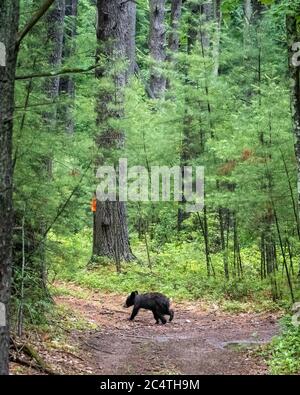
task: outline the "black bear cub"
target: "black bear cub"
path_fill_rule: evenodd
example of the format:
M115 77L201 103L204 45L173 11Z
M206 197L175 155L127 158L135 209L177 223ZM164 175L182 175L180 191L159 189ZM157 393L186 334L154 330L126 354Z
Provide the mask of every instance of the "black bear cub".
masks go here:
M138 294L138 291L135 291L130 294L126 300L124 307L129 308L127 307L134 306L130 319L133 320L138 313L140 308L151 310L155 319L158 325L160 320L164 325L167 322L163 315L170 315L169 321L171 322L174 316L174 311L170 309L170 302L168 298L164 295L160 293L154 293Z

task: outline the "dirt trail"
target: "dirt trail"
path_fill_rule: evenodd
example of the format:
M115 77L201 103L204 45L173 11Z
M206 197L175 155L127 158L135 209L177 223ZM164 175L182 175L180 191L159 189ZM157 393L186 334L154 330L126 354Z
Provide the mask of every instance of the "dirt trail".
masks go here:
M88 320L96 323L99 329L84 334L75 332L71 335L78 344L94 373L101 374L244 374L268 374L267 368L263 360L254 353L251 346L267 342L278 332L276 316L269 313L257 314L253 313L233 314L224 313L217 311L206 311L199 304L191 303L173 304L175 315L174 321L165 325L156 325L151 312L147 311L140 311L134 322L129 322L130 309L123 309L124 297L119 295L90 293L88 300L78 299L71 296L61 296L56 298L57 303L65 305L81 314ZM74 285L73 291L77 289Z

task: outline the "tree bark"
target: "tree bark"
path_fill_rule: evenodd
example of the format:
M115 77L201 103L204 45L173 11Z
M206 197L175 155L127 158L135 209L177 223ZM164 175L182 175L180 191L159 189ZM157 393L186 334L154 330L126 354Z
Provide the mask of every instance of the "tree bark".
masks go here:
M212 54L214 63L213 70L213 76L218 76L219 72L219 65L220 49L221 29L222 19L221 4L222 0L214 0L214 19L215 27L214 31L213 48L213 52Z
M300 66L293 64L292 60L295 53L293 50L293 45L300 41L299 34L297 28L297 21L296 16L286 16L286 23L287 35L288 47L289 65L291 84L291 93L292 109L293 131L295 138L295 154L297 162L297 180L298 202L298 214L299 216L300 200Z
M252 16L253 14L253 7L252 0L244 0L244 14L245 20L247 25L250 25Z
M166 88L166 79L164 75L162 70L166 57L165 49L166 43L165 13L165 0L150 0L150 20L149 43L149 48L150 56L154 64L151 68L150 83L150 88L156 98L163 98Z
M211 44L211 38L209 30L208 25L213 19L214 14L213 9L213 5L212 1L207 1L201 5L201 16L202 18L200 24L200 38L202 45L205 49L209 49Z
M65 0L57 0L49 11L46 18L47 22L47 33L50 46L48 61L49 65L54 69L60 67L62 63L63 43L64 33ZM56 75L55 77L47 79L45 86L45 91L47 96L50 100L54 102L58 98L59 94L59 89L60 77ZM57 111L57 106L52 106L50 111L45 114L45 118L46 124L52 132L56 125Z
M182 0L172 0L171 11L171 24L170 22L171 31L169 37L169 42L168 46L170 51L170 55L168 57L169 60L173 59L172 58L172 54L178 52L179 48L180 41L179 40L179 32L180 24L182 9Z
M179 32L182 10L182 0L172 0L171 11L170 27L171 29L168 40L168 50L167 59L170 63L173 70L174 70L176 66L176 62L173 56L179 51L180 41L180 36ZM166 79L166 89L170 89L171 86L170 79Z
M133 75L135 71L136 61L136 55L135 57L136 47L135 41L136 33L136 3L133 1L129 1L127 4L127 9L126 14L127 18L126 35L125 39L126 47L126 57L128 64L128 68L126 72L126 82Z
M252 0L253 14L253 16L254 18L259 20L261 16L262 12L266 7L266 6L262 4L260 0Z
M14 102L14 90L15 74L17 55L17 46L16 48L19 14L19 0L1 0L0 5L0 41L2 48L0 67L0 375L8 374L9 370L8 362L9 346L9 318L8 313L10 294L12 259L12 226L13 222L12 207L12 138L13 124Z
M65 0L57 0L49 11L46 16L47 30L47 37L50 48L49 51L48 64L54 69L61 66L62 60L63 40L65 9ZM60 76L56 76L52 78L46 79L45 86L45 93L50 102L55 102L59 95ZM52 133L56 130L58 115L58 105L54 104L44 114L44 123L47 130ZM40 270L41 276L40 275L42 288L47 295L47 274L45 254L45 248L39 248L39 261L41 264ZM41 159L43 159L44 170L46 173L48 178L52 179L52 156L51 151ZM42 236L47 228L47 223L42 217L40 223L37 227L36 232Z
M110 165L116 165L125 141L124 131L111 126L109 120L113 118L118 119L122 118L124 114L124 88L134 68L135 58L135 29L136 7L135 3L122 0L111 2L104 0L97 0L98 19L97 34L98 45L97 52L97 59L101 58L106 60L105 64L97 69L95 77L108 79L112 81L112 87L108 87L108 83L101 87L97 100L97 120L98 134L96 140L97 145L102 148L106 163L110 162ZM134 258L130 246L128 233L126 204L122 202L98 201L95 217L93 244L93 255L109 257L115 260L118 272L120 268L120 260L130 261ZM104 165L103 161L99 159L95 165Z
M201 8L199 4L194 3L190 3L188 4L189 14L188 22L187 43L187 53L190 54L197 40L197 37L199 33L199 21Z
M74 56L76 48L75 40L76 36L77 24L77 20L78 0L65 0L65 21L62 58L63 58L63 62L67 61L70 57ZM61 105L60 116L65 123L66 131L71 134L75 133L74 132L74 114L73 114L75 95L75 84L74 79L72 75L68 75L60 78L60 86L59 88L60 92L66 96L67 102L66 104Z

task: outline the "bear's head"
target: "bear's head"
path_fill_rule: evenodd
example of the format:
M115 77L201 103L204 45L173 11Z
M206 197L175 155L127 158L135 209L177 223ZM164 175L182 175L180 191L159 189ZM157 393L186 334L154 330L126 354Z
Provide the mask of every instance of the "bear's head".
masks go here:
M138 295L138 291L133 291L127 298L125 303L124 306L125 307L127 308L134 305L136 295Z

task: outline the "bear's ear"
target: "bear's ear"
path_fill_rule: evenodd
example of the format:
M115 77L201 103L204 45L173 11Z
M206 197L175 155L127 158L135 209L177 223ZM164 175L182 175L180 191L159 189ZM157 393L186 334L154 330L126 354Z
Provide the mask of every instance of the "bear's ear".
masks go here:
M131 293L131 297L134 298L136 295L136 291L134 291Z
M138 295L138 291L133 292L136 294L134 295Z

